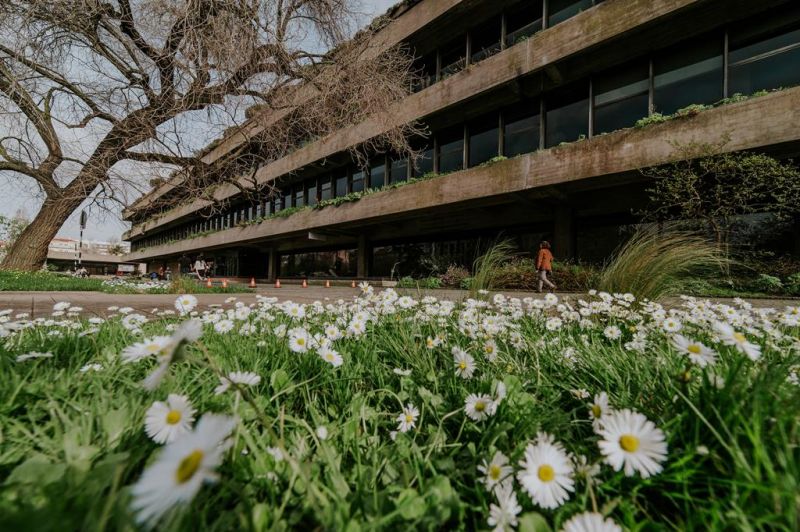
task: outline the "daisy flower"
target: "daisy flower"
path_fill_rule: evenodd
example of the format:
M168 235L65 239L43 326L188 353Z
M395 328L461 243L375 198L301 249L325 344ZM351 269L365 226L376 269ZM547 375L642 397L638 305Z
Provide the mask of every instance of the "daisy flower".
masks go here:
M475 362L473 357L458 347L453 347L452 350L453 357L456 375L464 379L468 379L472 377L475 369Z
M604 518L602 514L591 512L586 512L575 515L563 524L562 532L622 532L622 528L610 519Z
M202 323L198 320L187 320L178 327L170 338L168 344L161 351L158 356L159 360L159 366L141 382L145 389L150 390L157 388L174 359L179 356L184 345L196 341L202 334Z
M496 406L492 398L485 394L469 394L465 401L465 414L471 419L475 421L480 421L494 414Z
M343 363L343 359L340 354L336 351L328 347L323 347L318 350L318 354L321 359L335 367L340 367Z
M632 476L636 472L645 478L658 473L663 469L661 465L667 458L667 446L664 433L643 415L637 412L627 409L611 412L604 420L603 426L598 433L602 439L598 443L605 462L617 471L624 469L625 476Z
M510 482L503 485L499 486L496 492L497 498L497 503L490 504L490 510L487 522L493 529L494 532L507 532L513 530L518 524L517 515L523 510L519 504L511 483Z
M323 425L316 427L315 432L316 436L321 440L326 440L328 437L329 433L327 428Z
M398 423L398 431L403 432L407 432L416 426L416 422L420 414L419 410L409 402L403 410L403 411L396 419Z
M289 342L289 347L291 351L298 353L304 353L308 351L310 342L308 333L304 330L298 330L300 331L295 331L290 335Z
M251 372L231 372L225 377L220 377L220 384L215 389L215 394L220 395L225 392L230 388L231 384L235 384L243 386L256 386L261 382L261 378L258 374Z
M662 321L661 326L664 331L668 333L676 333L682 329L682 325L680 321L670 317Z
M94 371L95 372L100 371L104 368L101 364L97 363L90 363L92 364L83 365L85 366L81 367L79 371L82 373L86 373L90 371Z
M234 322L228 319L224 319L215 323L214 326L215 331L221 334L229 333L234 327Z
M198 299L194 296L189 294L179 295L174 304L176 310L182 315L190 313L198 304Z
M715 322L713 327L715 332L723 343L727 345L733 345L752 360L755 361L759 359L761 355L761 347L748 341L744 334L737 332L729 324L722 322Z
M592 420L593 427L595 431L598 431L602 426L604 418L611 412L611 410L606 392L602 392L599 394L595 395L593 402L589 404L589 413Z
M489 339L484 343L483 348L484 353L488 361L493 362L497 357L497 344L495 340Z
M170 345L171 336L156 336L134 344L123 349L121 356L123 362L126 363L134 362L150 356L158 355Z
M498 450L492 458L491 462L487 463L484 457L482 465L478 465L478 471L484 474L484 483L487 490L491 492L502 484L504 480L510 476L513 472L513 468L509 464L508 457Z
M136 522L152 527L167 513L180 506L189 504L203 484L216 481L217 476L214 470L221 464L224 454L228 447L227 440L235 425L235 421L232 417L206 413L199 421L194 430L164 447L157 460L145 470L139 480L133 486L131 507L136 514Z
M413 370L409 369L393 368L393 373L400 376L410 376Z
M620 338L622 333L619 327L614 325L610 325L605 328L603 332L604 336L610 340L615 340Z
M18 355L16 358L16 362L22 362L28 360L44 358L51 358L55 355L49 352L40 352L32 351L25 354Z
M672 344L677 350L683 354L688 355L690 361L702 367L715 364L716 360L716 353L712 350L700 342L689 339L679 334L675 334L672 339Z
M560 443L555 442L552 436L544 433L540 433L535 443L528 444L525 451L525 458L519 463L522 468L518 473L517 477L524 490L528 493L534 503L545 509L553 509L558 507L568 500L570 492L574 491L573 469L569 454L564 449Z
M145 430L148 436L154 441L161 444L173 442L181 435L190 431L194 418L195 410L185 395L169 394L166 402L156 401L148 410L145 417Z

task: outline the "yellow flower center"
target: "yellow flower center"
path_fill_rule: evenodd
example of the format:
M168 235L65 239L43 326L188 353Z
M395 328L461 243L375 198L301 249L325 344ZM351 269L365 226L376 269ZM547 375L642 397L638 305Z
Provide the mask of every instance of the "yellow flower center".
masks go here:
M182 459L175 474L178 483L182 484L190 480L197 471L204 456L204 453L200 450L196 449L188 455Z
M166 418L166 422L171 425L174 425L178 423L181 419L181 414L179 411L175 410L170 410L167 415Z
M146 346L146 350L151 353L156 353L160 351L161 350L161 346L160 345L155 343L151 343Z
M600 406L596 404L592 404L591 411L594 418L600 418L602 414L602 410Z
M327 355L326 353L326 359L329 361L333 361L334 359L334 357L332 353L328 353Z
M466 369L467 365L465 361L461 360L463 361L459 362L459 368L463 370Z
M406 422L409 423L413 422L413 416L409 414L406 414L405 417Z
M625 434L620 437L619 442L621 448L625 451L631 453L636 452L639 447L640 441L636 436L629 434Z
M737 332L733 334L733 337L737 343L742 343L746 342L746 337L741 333Z
M554 479L555 475L554 469L549 465L545 464L538 467L537 473L538 477L542 482L550 482Z
M298 345L302 345L301 346L305 344L305 340L302 338L298 338L297 341Z
M499 478L501 474L501 467L495 464L491 464L489 470L489 477L495 480L499 479Z
M690 344L687 348L687 350L691 353L695 354L699 354L701 353L701 349L699 345L695 344Z
M484 411L486 407L485 403L482 401L477 401L474 406L475 411L480 412Z

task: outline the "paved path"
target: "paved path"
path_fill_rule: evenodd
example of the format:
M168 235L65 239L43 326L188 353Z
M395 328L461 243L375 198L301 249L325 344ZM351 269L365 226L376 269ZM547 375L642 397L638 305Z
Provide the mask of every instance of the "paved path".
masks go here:
M98 292L0 292L0 310L12 309L16 312L29 312L35 317L49 315L55 302L67 301L84 309L84 313L102 315L108 313L108 306L128 306L143 312L149 312L154 308L173 308L176 295L161 295L135 294L131 295L109 294ZM279 289L259 287L255 293L231 294L197 294L201 309L213 304L223 304L226 299L233 297L248 304L256 301L256 293L277 298L282 301L289 300L306 303L327 299L333 301L340 299L348 300L359 293L359 289L347 287L333 287L329 288L317 287L303 288L299 286L291 285ZM470 295L467 291L457 290L432 290L400 289L399 292L411 295L416 298L432 295L441 299L462 300ZM799 305L800 300L754 299L750 300L755 306L781 309L787 305ZM530 292L502 291L505 295L522 298L527 297L544 297L540 294ZM677 304L679 300L669 297L664 303L669 306ZM580 297L582 294L558 294L565 299ZM719 301L731 301L723 299L715 299Z

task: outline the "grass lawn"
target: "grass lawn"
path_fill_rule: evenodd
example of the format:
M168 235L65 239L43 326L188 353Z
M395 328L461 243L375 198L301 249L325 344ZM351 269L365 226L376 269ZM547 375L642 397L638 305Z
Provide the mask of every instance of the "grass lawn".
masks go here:
M82 278L41 271L36 272L6 271L0 270L0 291L99 291L107 293L132 294L142 293L146 294L217 293L239 293L250 292L250 288L238 283L230 283L227 289L218 285L210 287L191 278L176 278L170 283L153 283L148 280L139 281L125 278L115 279L111 282L96 278Z
M0 351L0 479L0 529L135 530L137 520L168 530L489 530L501 522L522 530L576 530L569 521L588 511L603 515L581 517L632 530L797 530L800 522L797 494L800 487L800 308L764 312L742 304L734 307L687 299L682 307L667 312L658 305L601 293L572 308L554 298L522 301L500 297L456 304L431 298L416 300L387 291L342 303L301 305L262 298L250 306L233 303L219 309L194 309L193 297L178 298L176 308L146 316L131 314L86 319L59 306L50 321L4 313Z

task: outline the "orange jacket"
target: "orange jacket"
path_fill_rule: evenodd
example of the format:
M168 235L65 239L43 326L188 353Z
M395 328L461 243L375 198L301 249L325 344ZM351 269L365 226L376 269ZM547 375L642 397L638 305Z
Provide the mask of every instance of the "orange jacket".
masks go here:
M537 270L552 271L552 266L553 256L550 250L546 248L541 248L538 252L536 262L536 266Z

